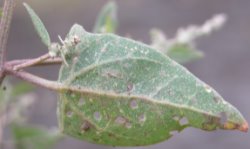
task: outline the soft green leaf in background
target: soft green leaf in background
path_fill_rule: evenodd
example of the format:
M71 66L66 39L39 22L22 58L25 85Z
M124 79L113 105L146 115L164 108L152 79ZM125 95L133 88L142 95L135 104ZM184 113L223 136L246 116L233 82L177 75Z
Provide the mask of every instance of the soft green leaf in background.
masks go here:
M179 63L185 63L199 59L203 57L203 53L201 51L197 50L195 46L197 41L200 37L206 36L219 29L225 24L227 17L225 14L217 14L210 19L206 21L203 25L199 26L195 25L191 25L185 28L179 28L177 32L175 37L171 39L167 38L165 34L161 30L157 29L152 29L150 33L151 37L151 47L152 47L162 52L167 55L172 59L178 62Z
M66 59L69 66L62 65L59 76L59 81L63 86L60 92L58 116L59 124L61 131L68 135L95 143L116 146L139 146L157 143L172 137L174 132L179 132L187 127L193 127L205 130L214 130L218 128L225 129L237 129L243 131L247 131L247 123L238 110L224 100L216 91L193 75L188 70L171 59L162 53L142 43L125 38L110 34L92 34L85 31L78 25L74 25L68 35L81 37L81 42L77 45L66 55Z
M0 8L0 18L2 15L2 8Z
M5 112L6 109L9 102L10 102L11 98L12 88L11 84L10 84L8 79L5 79L1 86L0 87L0 115L4 113L2 112Z
M203 57L203 53L200 51L196 50L196 48L189 44L174 44L176 45L172 45L170 49L168 50L167 55L171 58L177 62L182 64L185 63L186 63L197 60Z
M60 132L56 130L48 130L37 127L25 125L15 123L11 125L13 138L14 138L16 148L19 149L47 149L52 148L55 143L61 138Z
M98 33L115 33L118 25L117 12L117 5L115 1L111 1L104 6L99 14L94 27L93 32Z
M34 97L27 94L33 90L33 86L25 82L21 82L14 85L12 85L5 79L0 91L0 111L1 115L5 114L8 118L4 125L10 126L13 135L12 135L14 139L11 141L15 145L17 149L34 149L32 148L41 149L47 149L52 148L52 146L62 137L59 132L60 131L42 129L38 126L34 127L34 126L27 125L26 121L27 117L26 112L27 114L27 109L34 101ZM7 109L8 106L8 111Z
M28 4L24 3L23 5L24 5L28 12L32 20L34 26L42 41L46 46L50 46L51 42L50 37L47 31L47 30L44 25L40 19L34 11Z
M179 43L170 39L167 39L167 38L161 30L157 29L152 29L150 33L151 37L151 42L152 40L151 46L154 48L159 50L167 55L172 59L179 63L184 64L182 63L187 63L192 61L197 60L203 57L203 53L195 48L194 44L192 43Z
M19 96L32 91L34 90L34 86L29 83L25 82L20 82L16 84L15 85L12 91L12 96L15 97Z

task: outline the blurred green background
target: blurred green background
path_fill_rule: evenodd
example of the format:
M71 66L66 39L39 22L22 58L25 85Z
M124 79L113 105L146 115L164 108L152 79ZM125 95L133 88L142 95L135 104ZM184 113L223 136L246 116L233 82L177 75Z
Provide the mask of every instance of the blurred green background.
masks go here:
M134 39L149 43L149 29L156 27L162 29L169 37L173 37L176 31L180 27L184 27L190 24L201 24L214 15L218 13L224 13L228 15L228 21L222 29L210 35L199 40L197 47L205 53L205 57L195 62L187 64L187 68L197 76L215 88L228 101L237 107L249 122L250 120L249 98L250 96L250 8L250 0L148 0L117 0L119 6L118 11L119 25L118 34L122 36L129 36ZM8 60L36 57L45 53L47 49L40 40L34 29L30 19L21 2L27 2L40 16L52 37L52 41L58 41L57 35L64 37L70 28L74 23L78 23L84 26L86 30L91 31L98 13L107 0L74 0L68 1L64 0L55 0L51 1L47 0L18 0L18 2L13 19L8 45ZM221 148L233 149L237 148L242 149L246 149L250 147L250 137L249 133L243 133L235 131L224 131L206 132L192 128L188 128L181 133L176 135L169 140L156 145L144 147L136 147L144 149L163 149L167 148L182 149L201 149ZM29 122L33 124L39 124L45 127L57 127L56 112L56 103L57 95L53 92L40 88L36 92L38 100L32 107L29 116ZM70 138L66 138L60 142L54 147L57 149L83 149L81 148L101 149L112 148L107 146L96 145ZM49 79L56 80L59 66L48 66L50 67L28 69L29 71ZM6 135L8 138L8 130L6 130Z

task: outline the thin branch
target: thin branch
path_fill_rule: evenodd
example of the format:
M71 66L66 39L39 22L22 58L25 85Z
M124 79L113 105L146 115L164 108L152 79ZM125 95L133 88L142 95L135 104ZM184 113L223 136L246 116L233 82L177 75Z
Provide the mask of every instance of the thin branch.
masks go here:
M35 63L34 65L28 66L30 67L35 66L54 65L58 64L62 64L62 59L60 58L51 58L47 59L41 62L37 63ZM20 60L14 60L6 62L6 65L13 66L18 65L22 65L20 64L26 63L35 59L22 59Z
M51 90L57 91L61 90L61 86L63 86L59 83L54 81L47 80L42 78L21 70L19 71L13 70L13 68L8 66L9 65L5 65L5 68L6 74L12 75L18 78L31 83Z
M45 61L45 60L50 58L50 56L48 53L39 57L23 63L18 65L14 66L14 70L18 70L28 67L38 64L44 61Z
M5 0L4 3L3 9L3 13L0 24L0 85L5 75L3 69L6 57L6 48L8 36L8 34L11 22L14 9L15 5L15 0Z
M3 13L0 24L0 86L5 76L4 65L6 58L6 48L8 36L8 34L11 22L14 9L15 4L15 0L5 0L4 3L3 9ZM4 118L0 117L0 148L2 148L3 133L3 129L4 121L3 123ZM1 112L0 114L1 116Z

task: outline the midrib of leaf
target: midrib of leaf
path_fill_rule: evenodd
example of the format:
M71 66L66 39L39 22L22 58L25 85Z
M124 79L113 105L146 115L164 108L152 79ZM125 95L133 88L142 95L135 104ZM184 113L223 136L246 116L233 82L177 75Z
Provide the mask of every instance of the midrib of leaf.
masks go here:
M205 115L217 118L221 118L220 117L219 115L212 114L202 110L195 108L190 107L183 105L178 104L170 102L169 102L166 100L161 100L153 98L147 97L149 96L135 95L129 95L129 96L125 94L118 94L113 92L107 91L95 90L84 87L80 87L80 88L72 86L68 87L68 85L62 85L60 92L71 91L75 93L80 93L84 95L104 96L108 97L113 100L120 99L128 100L129 99L137 99L142 100L145 102L147 102L154 105L155 104L159 104L164 105L170 107L176 108L182 110L187 110L195 112L201 114L205 114Z

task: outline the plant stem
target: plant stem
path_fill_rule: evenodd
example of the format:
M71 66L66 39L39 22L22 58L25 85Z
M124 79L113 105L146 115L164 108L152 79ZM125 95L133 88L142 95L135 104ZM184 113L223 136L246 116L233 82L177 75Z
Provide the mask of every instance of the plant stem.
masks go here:
M17 65L15 67L14 65L14 70L18 70L28 67L35 65L44 61L49 58L50 58L50 56L48 53L39 57L28 61Z
M5 65L5 68L6 74L12 75L16 77L31 83L51 90L57 91L61 90L61 86L63 86L59 83L54 81L47 80L42 78L29 73L21 70L19 71L13 69L12 67Z
M15 0L5 0L4 3L3 9L3 13L0 24L0 85L5 76L4 72L4 69L3 69L6 58L6 48L8 36L8 34L13 13L15 4Z
M14 9L15 4L15 0L5 0L4 3L3 9L3 13L0 24L0 86L5 76L5 72L4 68L6 57L6 48L8 36L8 34L11 22ZM4 122L4 118L2 117L0 117L0 149L1 147L2 149L3 132ZM0 116L1 116L2 113L0 113Z
M45 60L38 63L36 63L33 65L29 66L29 67L33 66L50 65L60 64L62 63L62 59L60 58L49 58ZM23 63L26 63L35 59L22 59L20 60L15 60L9 61L5 64L11 66L19 65Z

